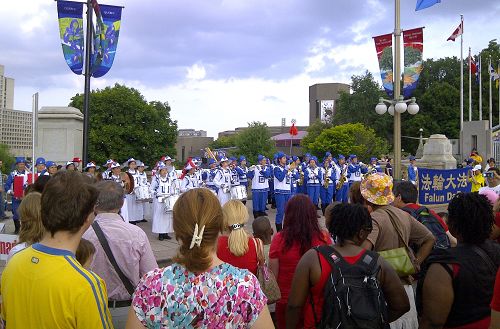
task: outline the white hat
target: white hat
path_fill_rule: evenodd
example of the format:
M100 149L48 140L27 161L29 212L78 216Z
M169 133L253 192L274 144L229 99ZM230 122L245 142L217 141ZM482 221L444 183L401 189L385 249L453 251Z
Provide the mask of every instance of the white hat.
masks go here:
M228 158L224 157L223 156L220 160L220 163L229 161Z
M73 161L70 161L66 162L65 168L66 166L66 169L69 165L73 165L74 166L75 165Z
M136 160L132 157L133 158L129 158L127 161L127 165L131 162L137 162L137 160Z
M120 164L116 162L113 162L110 167L110 169L119 168L120 168Z
M187 170L189 170L197 167L195 163L194 164L193 160L190 160L186 165L184 169Z
M170 161L174 162L175 160L171 158L171 157L167 155L166 157L165 155L164 161Z
M141 167L148 168L148 166L144 166L146 165L142 162L143 161L137 160L137 162L136 162L138 167Z
M166 165L162 162L158 162L157 167L158 172L163 169L167 169Z
M472 170L473 171L481 170L482 168L480 164L478 164L474 166Z
M92 162L88 163L87 164L84 168L84 170L86 170L90 168L94 168L98 169L99 167L97 166Z

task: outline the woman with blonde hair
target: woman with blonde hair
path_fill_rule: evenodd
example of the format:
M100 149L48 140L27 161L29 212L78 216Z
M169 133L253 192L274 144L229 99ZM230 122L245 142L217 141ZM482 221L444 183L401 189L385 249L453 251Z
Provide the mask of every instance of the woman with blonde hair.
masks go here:
M241 269L247 269L255 275L257 274L258 263L257 248L262 248L262 242L258 239L252 237L245 231L244 226L248 222L249 216L246 206L240 200L230 200L222 207L224 223L224 232L228 234L220 236L218 240L217 255L221 260Z
M187 191L180 196L173 209L173 226L176 238L180 245L178 252L173 264L167 267L154 270L145 275L139 283L133 295L126 328L130 329L157 328L274 328L267 306L267 299L261 289L257 278L248 271L237 268L220 260L216 252L217 240L224 227L222 208L216 196L209 189L199 188Z
M18 214L19 212L21 226L19 234L18 244L9 251L7 262L18 252L41 240L45 232L41 218L41 193L37 192L29 192L23 199L18 209Z

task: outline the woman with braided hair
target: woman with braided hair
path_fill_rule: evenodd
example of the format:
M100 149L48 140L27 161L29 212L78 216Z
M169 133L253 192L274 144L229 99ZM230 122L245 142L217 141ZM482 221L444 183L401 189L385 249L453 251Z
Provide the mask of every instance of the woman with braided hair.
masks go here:
M494 220L492 206L486 197L477 193L459 193L451 201L448 206L448 224L451 234L456 237L458 242L457 247L444 250L440 249L435 249L428 258L422 272L426 275L419 281L417 291L417 305L421 318L420 329L438 328L469 329L487 329L490 324L490 303L492 298L496 273L500 265L500 246L489 239Z

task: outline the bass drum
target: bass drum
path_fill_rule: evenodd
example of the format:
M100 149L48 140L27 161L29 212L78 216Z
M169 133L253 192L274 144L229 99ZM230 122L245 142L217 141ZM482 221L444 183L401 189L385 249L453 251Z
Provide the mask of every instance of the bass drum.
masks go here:
M239 200L243 201L247 200L247 195L246 186L242 185L237 185L239 186L233 186L231 189L231 199L234 200Z
M136 196L137 202L148 202L152 200L152 195L150 190L148 186L139 186L134 189L134 192Z
M132 194L134 191L134 179L132 175L130 173L126 172L121 172L120 175L120 177L122 181L122 185L126 194Z
M174 195L170 195L169 197L166 197L163 201L165 205L164 208L164 212L167 213L172 212L175 204L179 198L181 196L177 194Z

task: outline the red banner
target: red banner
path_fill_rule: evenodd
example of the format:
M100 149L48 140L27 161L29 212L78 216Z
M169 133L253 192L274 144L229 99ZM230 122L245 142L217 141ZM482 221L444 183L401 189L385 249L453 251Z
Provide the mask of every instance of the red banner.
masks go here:
M404 57L403 94L405 98L411 97L412 93L416 89L420 74L423 68L422 53L423 55L423 28L417 28L415 29L407 30L403 32L404 52Z
M375 46L379 63L380 70L382 83L385 90L389 97L393 98L393 65L392 42L392 34L388 34L374 37Z

